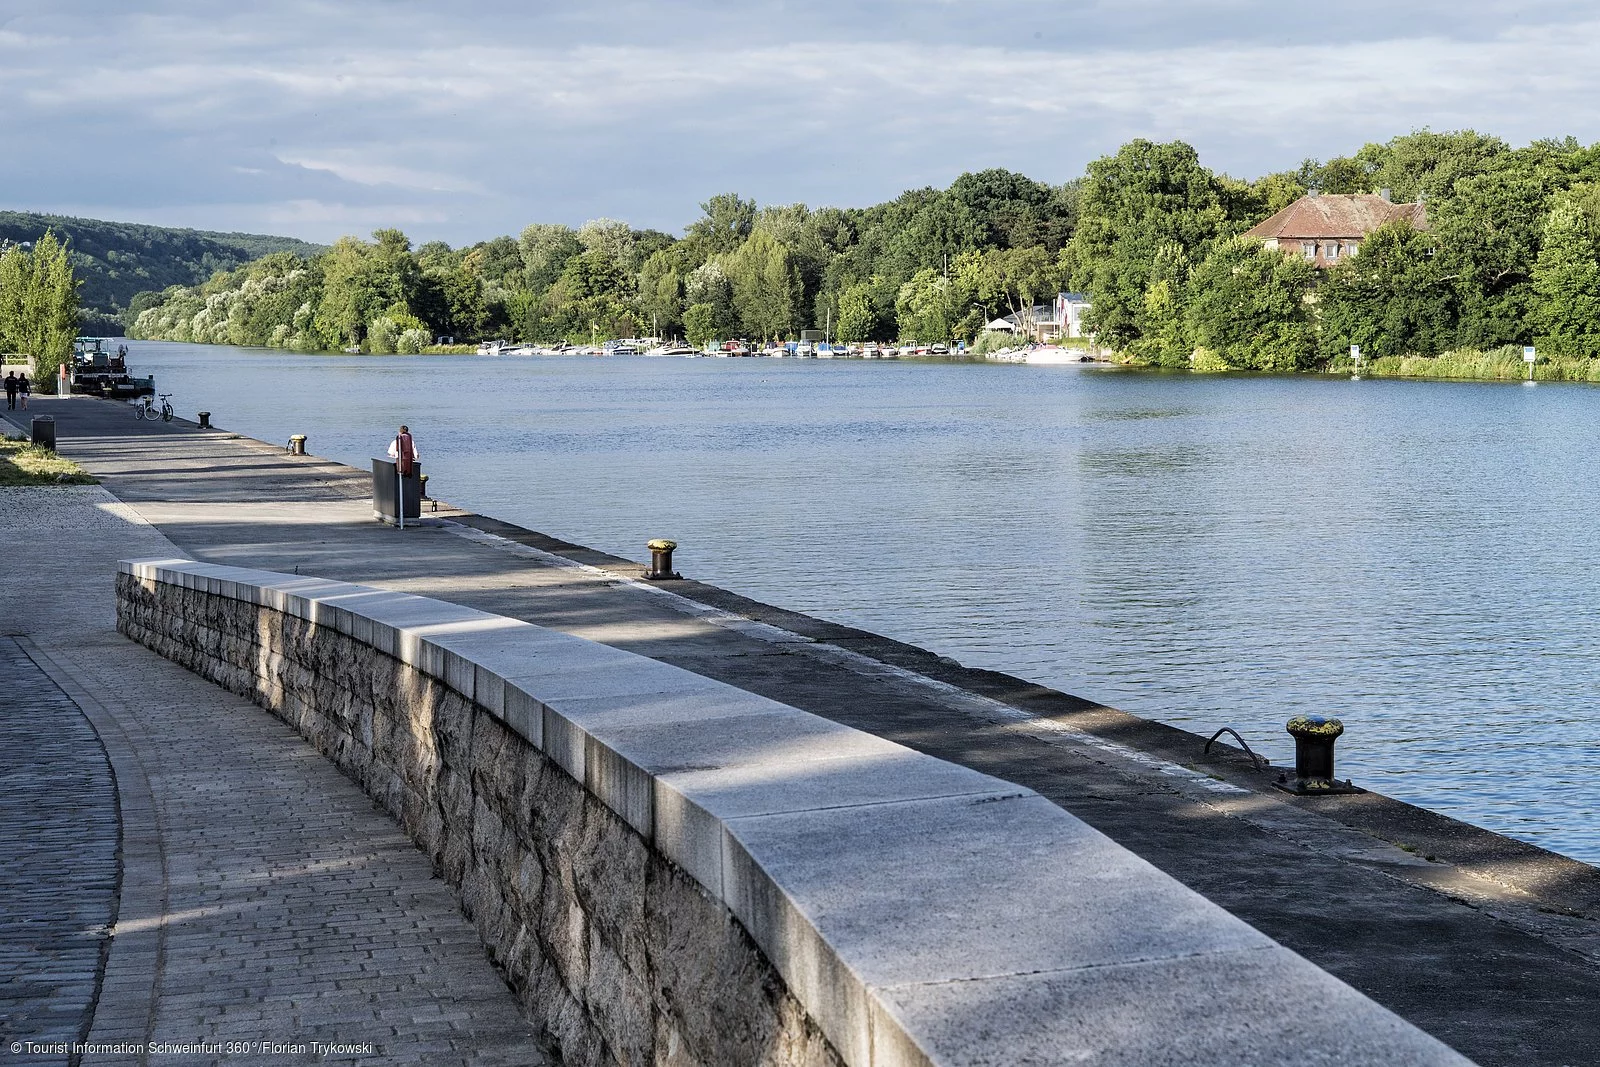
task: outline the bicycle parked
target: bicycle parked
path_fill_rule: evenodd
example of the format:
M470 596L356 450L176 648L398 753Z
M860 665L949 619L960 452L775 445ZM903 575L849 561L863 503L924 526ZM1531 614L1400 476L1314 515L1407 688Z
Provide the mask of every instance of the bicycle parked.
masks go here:
M158 418L164 422L171 422L173 418L173 409L169 401L171 394L159 394L160 403L158 408L155 403L155 399L151 396L147 395L134 402L136 419L141 420L148 419L153 421Z

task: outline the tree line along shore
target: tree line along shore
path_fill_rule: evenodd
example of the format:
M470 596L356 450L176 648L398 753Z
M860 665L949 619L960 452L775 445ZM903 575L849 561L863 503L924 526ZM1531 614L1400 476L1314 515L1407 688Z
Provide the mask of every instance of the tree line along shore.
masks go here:
M1188 144L1135 141L1089 165L1085 176L1053 186L1001 169L964 174L943 191L925 187L866 209L763 206L732 193L710 197L681 237L601 218L577 228L542 223L461 249L435 241L416 247L397 229L341 239L325 251L277 251L195 283L137 294L123 313L129 337L268 346L301 351L421 352L443 339L589 343L645 335L682 337L695 346L726 337L782 339L812 328L840 341L975 340L993 317L1023 313L1068 288L1088 294L1087 328L1122 362L1193 370L1342 371L1359 344L1365 373L1450 377L1522 377L1521 345L1538 346L1536 377L1600 381L1600 200L1600 147L1547 139L1517 149L1489 134L1421 131L1246 182L1207 169ZM1329 266L1271 246L1245 232L1311 192L1335 196L1379 191L1425 206L1425 225L1396 220L1362 235L1359 252ZM0 349L9 343L0 311Z

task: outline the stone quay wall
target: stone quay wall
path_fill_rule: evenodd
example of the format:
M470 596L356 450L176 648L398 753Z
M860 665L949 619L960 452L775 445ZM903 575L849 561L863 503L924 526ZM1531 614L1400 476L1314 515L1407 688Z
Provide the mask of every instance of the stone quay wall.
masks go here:
M271 711L302 734L394 816L452 886L495 962L567 1064L852 1065L1131 1063L1465 1064L1465 1059L1155 869L1035 793L671 666L540 627L429 599L339 582L177 560L123 561L116 584L121 632Z

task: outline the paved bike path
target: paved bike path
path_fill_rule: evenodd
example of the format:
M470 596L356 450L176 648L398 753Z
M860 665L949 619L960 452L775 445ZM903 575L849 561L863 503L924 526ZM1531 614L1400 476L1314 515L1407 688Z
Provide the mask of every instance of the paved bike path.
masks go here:
M390 817L282 722L114 632L114 560L131 555L179 554L169 541L98 486L0 490L0 557L10 578L0 608L0 790L0 972L0 1008L7 1039L0 1047L0 1063L69 1063L68 1054L26 1044L87 1038L97 1046L192 1045L196 1052L150 1057L123 1051L87 1056L85 1063L387 1063L536 1064L549 1062L452 894ZM118 865L122 881L107 945Z
M32 661L16 637L0 636L0 828L0 960L0 1050L0 1063L21 1058L12 1043L27 1041L58 1043L78 1041L87 1036L103 954L108 948L117 899L119 826L114 777L97 736L69 697Z

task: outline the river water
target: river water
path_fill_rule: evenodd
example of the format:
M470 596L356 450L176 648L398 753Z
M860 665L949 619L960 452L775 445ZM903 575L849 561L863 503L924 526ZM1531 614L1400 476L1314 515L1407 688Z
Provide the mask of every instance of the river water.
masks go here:
M1600 480L1600 388L1578 385L1175 375L1092 367L750 359L387 357L294 354L217 346L130 342L130 367L155 376L185 417L205 408L219 426L272 442L305 432L312 452L366 468L402 421L412 426L434 494L461 506L644 562L651 537L675 538L681 572L767 602L870 630L1202 733L1230 724L1277 765L1293 764L1284 722L1300 712L1341 716L1340 777L1593 863L1600 863Z

